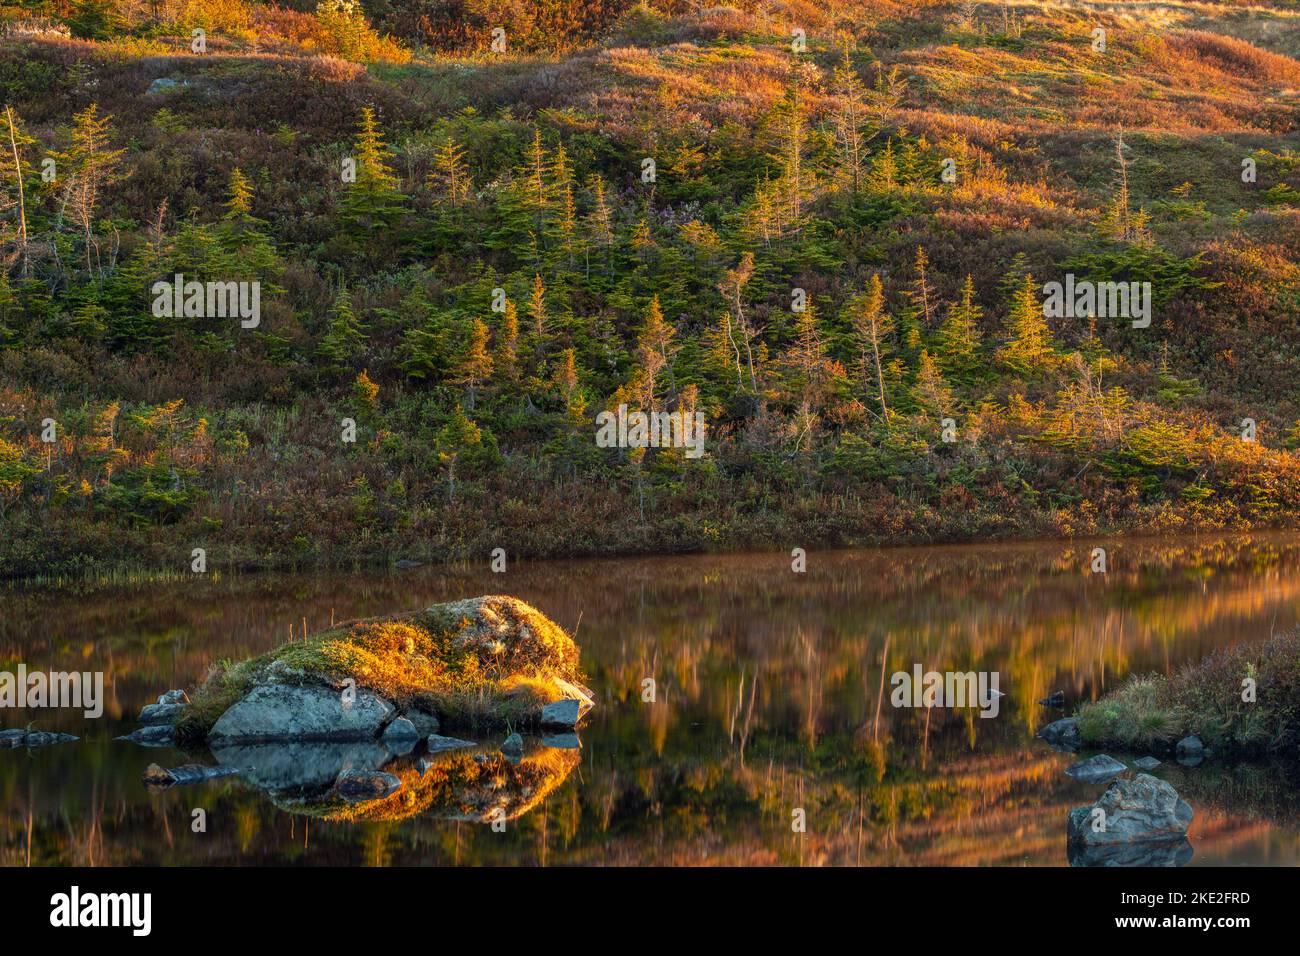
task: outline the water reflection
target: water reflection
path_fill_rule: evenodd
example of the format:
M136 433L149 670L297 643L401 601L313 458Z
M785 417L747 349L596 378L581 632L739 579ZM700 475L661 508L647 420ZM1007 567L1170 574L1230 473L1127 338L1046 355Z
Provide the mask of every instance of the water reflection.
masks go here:
M1032 734L1059 713L1036 702L1063 689L1069 709L1133 672L1168 672L1219 647L1296 626L1300 608L1300 538L1258 536L1154 542L1110 542L1108 574L1089 574L1090 542L812 553L806 574L794 574L785 554L522 564L501 575L478 569L221 576L136 587L0 590L0 666L105 671L105 718L89 723L77 712L0 713L4 724L77 732L84 742L41 752L0 752L0 859L5 863L335 863L942 864L1068 864L1063 827L1068 809L1094 801L1100 787L1073 782L1061 771L1079 757L1055 753ZM187 763L186 755L111 742L161 690L194 684L213 662L263 652L288 637L342 620L501 591L524 598L574 633L599 704L582 729L582 750L530 750L530 777L498 757L495 740L450 759L447 772L422 779L411 755L392 772L411 775L389 807L325 809L309 787L277 788L248 775L150 794L139 781L147 763ZM1300 861L1294 770L1226 767L1210 761L1196 769L1165 765L1157 770L1195 807L1191 864ZM930 670L999 671L1003 698L997 719L980 719L975 712L890 707L888 674L919 664ZM500 792L513 814L504 834L480 824L473 808ZM190 810L208 810L208 833L191 833ZM806 810L807 833L790 830L794 808ZM654 680L654 702L644 701L647 677Z

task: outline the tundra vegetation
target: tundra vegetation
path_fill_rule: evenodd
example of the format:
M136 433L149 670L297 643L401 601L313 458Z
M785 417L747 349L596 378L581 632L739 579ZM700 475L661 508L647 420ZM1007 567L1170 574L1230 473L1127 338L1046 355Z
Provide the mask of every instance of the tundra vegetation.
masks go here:
M1287 525L1300 498L1300 406L1291 383L1300 341L1299 12L1294 3L1051 4L860 1L700 7L671 0L297 2L284 7L239 0L14 0L0 9L0 575L77 574L120 562L182 571L199 546L212 567L338 565L379 559L584 554ZM597 448L595 416L618 407L705 414L705 455L692 461L679 449ZM1152 322L1044 316L1042 286L1070 274L1082 281L1152 283ZM151 287L180 275L201 282L260 282L261 320L153 314Z
M1086 744L1119 746L1129 750L1171 750L1180 739L1193 735L1217 753L1225 755L1295 754L1300 746L1300 631L1274 636L1261 644L1244 643L1223 649L1168 676L1156 674L1132 677L1113 692L1080 708L1078 715L1080 737Z

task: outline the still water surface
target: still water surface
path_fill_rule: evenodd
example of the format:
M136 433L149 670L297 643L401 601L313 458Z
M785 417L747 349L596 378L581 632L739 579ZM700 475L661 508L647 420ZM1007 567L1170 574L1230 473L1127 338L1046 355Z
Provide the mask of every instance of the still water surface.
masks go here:
M1073 782L1061 772L1074 760L1033 738L1039 726L1061 715L1035 703L1056 689L1066 692L1068 710L1137 672L1169 672L1216 649L1300 625L1300 537L1258 536L1186 540L987 545L812 553L805 574L792 573L789 555L703 556L514 564L507 573L448 568L208 577L131 586L0 589L0 669L103 670L105 716L87 721L79 711L0 712L0 724L78 733L80 742L34 751L0 751L0 863L7 865L259 864L1068 865L1064 824L1069 808L1093 801L1102 787ZM423 809L382 819L325 820L287 811L240 777L150 793L139 777L149 762L178 766L195 756L112 741L134 728L133 715L169 687L193 687L213 662L261 653L305 629L487 593L510 593L530 602L575 634L598 705L581 727L581 751L546 763L545 796L499 831ZM1300 863L1300 771L1281 763L1210 763L1192 769L1166 764L1158 770L1195 809L1190 866ZM894 709L887 676L917 664L928 670L997 671L1005 694L997 718L982 719L973 711ZM1089 573L1089 550L1101 543L1109 548L1109 573ZM207 833L191 832L193 809L207 811ZM806 812L807 833L791 832L795 807ZM655 702L642 701L645 678L656 681Z

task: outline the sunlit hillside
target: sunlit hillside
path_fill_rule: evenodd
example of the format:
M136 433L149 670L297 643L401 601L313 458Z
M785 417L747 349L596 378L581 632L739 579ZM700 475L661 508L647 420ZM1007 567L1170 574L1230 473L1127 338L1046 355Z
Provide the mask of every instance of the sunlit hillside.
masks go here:
M0 522L0 575L74 573L111 564L186 571L197 547L214 566L320 565L510 554L541 556L1289 525L1300 498L1300 259L1300 3L892 2L702 4L477 0L262 4L233 0L40 2L0 6ZM622 407L703 420L703 447L602 447L598 414ZM1051 284L1111 288L1110 305L1061 303ZM208 290L191 309L187 281Z

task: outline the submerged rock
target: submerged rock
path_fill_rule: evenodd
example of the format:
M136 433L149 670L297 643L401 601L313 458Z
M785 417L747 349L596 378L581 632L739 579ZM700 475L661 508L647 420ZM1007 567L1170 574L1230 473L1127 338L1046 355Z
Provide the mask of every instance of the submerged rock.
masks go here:
M1077 718L1063 718L1047 725L1040 729L1037 736L1052 745L1076 750L1080 743L1080 735Z
M77 736L62 733L39 731L30 731L23 729L14 729L0 732L0 748L11 749L22 747L31 748L37 748L79 740Z
M1147 771L1151 770L1161 765L1162 761L1151 756L1145 756L1134 761L1136 767L1142 770Z
M1067 838L1069 843L1087 846L1098 846L1155 841L1175 841L1185 839L1194 811L1168 783L1143 773L1132 779L1115 779L1094 804L1070 810L1067 820Z
M1176 746L1176 752L1178 757L1198 758L1203 756L1205 752L1204 744L1198 736L1194 735L1189 735L1178 742Z
M435 734L428 737L427 742L427 749L430 754L444 751L476 746L475 742L451 737L440 736Z
M1056 691L1048 697L1038 701L1038 705L1054 708L1063 708L1065 703L1065 696L1063 691Z
M401 779L393 774L374 770L348 769L341 773L335 782L335 791L343 800L354 801L382 799L396 792L402 785Z
M143 775L144 782L151 787L166 787L203 782L237 774L239 770L233 767L223 766L210 766L191 764L169 769L156 764L150 764Z
M393 704L368 691L358 689L350 704L346 703L341 692L321 685L268 684L256 686L221 715L210 731L209 739L254 742L267 742L301 740L353 740L374 739L394 712Z
M571 733L551 734L542 735L542 745L549 748L557 749L576 750L581 748L581 743L577 733Z
M1104 782L1121 773L1125 772L1127 768L1124 764L1107 755L1097 755L1077 763L1068 768L1065 773L1078 781L1095 783Z
M120 736L115 739L133 743L144 746L155 747L171 746L175 744L175 733L172 725L161 724L143 727L128 735Z

